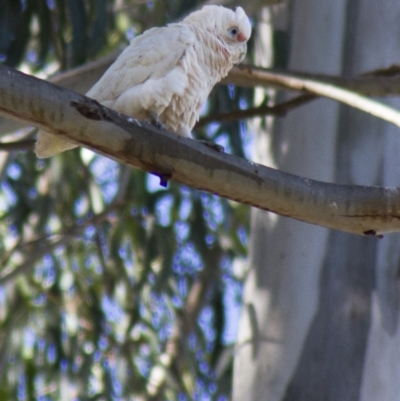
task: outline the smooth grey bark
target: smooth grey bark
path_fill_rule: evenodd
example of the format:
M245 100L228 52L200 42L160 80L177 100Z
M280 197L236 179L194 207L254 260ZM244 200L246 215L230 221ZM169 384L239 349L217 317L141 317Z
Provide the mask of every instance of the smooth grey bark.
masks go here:
M118 161L160 176L162 185L169 179L263 209L311 223L360 234L375 235L384 232L400 230L400 189L357 186L347 186L324 183L282 172L230 155L218 152L195 141L157 130L147 124L138 122L106 108L94 101L76 93L0 65L0 114L19 119L65 137ZM290 128L293 133L303 134L308 131L299 131L296 123Z
M70 89L82 94L86 93L101 77L107 69L115 60L119 53L117 52L90 63L84 66L76 68L70 71L51 78L50 82L54 83L68 89ZM14 120L0 117L0 136L17 130L25 127L29 124L22 120Z
M303 401L391 401L400 398L400 345L399 316L400 292L399 272L400 260L400 239L397 234L377 241L328 230L312 229L300 223L281 218L274 220L265 212L253 210L250 269L246 283L234 377L235 388L234 400ZM307 106L307 111L290 117L273 132L275 140L270 157L282 169L313 177L330 176L337 182L351 184L399 185L399 160L400 145L397 128L359 112L342 107L335 113L330 103L321 101L320 110L314 105ZM397 38L400 4L393 0L378 3L371 0L347 0L332 2L306 1L292 1L292 39L290 68L353 75L397 62L400 46ZM325 145L310 127L325 124ZM300 138L291 136L292 125L297 123ZM259 152L269 151L258 141ZM399 101L393 101L391 105L399 107Z
M318 306L318 282L321 268L325 255L329 231L271 215L261 211L253 210L249 265L250 270L244 289L244 307L239 325L240 329L235 361L233 401L240 401L244 399L251 401L262 400L281 401L295 371L309 328ZM291 113L280 125L268 132L270 143L265 143L266 133L258 132L256 151L258 161L270 162L281 169L329 181L334 179L335 146L339 106L335 103L320 100ZM340 45L342 41L342 15L344 11L344 1L326 2L308 0L293 3L293 15L288 18L293 21L290 67L312 72L338 73L341 65ZM324 126L324 136L318 135L318 128Z

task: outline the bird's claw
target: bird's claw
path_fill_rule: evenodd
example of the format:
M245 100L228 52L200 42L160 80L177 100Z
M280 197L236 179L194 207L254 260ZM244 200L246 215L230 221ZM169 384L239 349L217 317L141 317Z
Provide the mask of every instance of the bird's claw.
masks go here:
M167 130L165 125L159 120L159 116L155 113L154 112L150 112L148 113L149 117L149 123L162 130Z

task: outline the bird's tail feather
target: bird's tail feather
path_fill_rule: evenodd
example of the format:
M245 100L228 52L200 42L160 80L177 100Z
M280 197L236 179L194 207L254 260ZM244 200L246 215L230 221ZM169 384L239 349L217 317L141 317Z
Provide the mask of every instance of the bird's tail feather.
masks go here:
M57 154L76 147L79 146L57 135L52 134L44 131L39 131L35 148L35 152L38 158L46 158L51 157Z

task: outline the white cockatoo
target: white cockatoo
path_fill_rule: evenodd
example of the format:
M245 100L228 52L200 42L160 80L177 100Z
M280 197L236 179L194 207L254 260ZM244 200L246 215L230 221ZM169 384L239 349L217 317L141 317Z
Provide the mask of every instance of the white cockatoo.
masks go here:
M105 106L131 117L141 120L148 120L164 127L169 131L185 137L191 137L191 131L198 119L202 107L214 85L227 75L232 66L243 61L247 48L246 44L251 34L251 26L248 18L241 7L237 7L235 11L219 6L204 6L201 10L191 13L183 21L159 28L153 28L134 38L129 45L86 95L96 100ZM59 136L46 132L40 131L36 145L36 155L41 158L49 157L66 150L76 147L77 145Z

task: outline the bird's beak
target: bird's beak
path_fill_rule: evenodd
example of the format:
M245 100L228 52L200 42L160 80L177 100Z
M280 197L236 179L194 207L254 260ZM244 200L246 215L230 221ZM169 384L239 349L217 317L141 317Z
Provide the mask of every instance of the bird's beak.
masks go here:
M242 62L245 57L245 56L247 52L247 47L246 43L243 43L240 49L241 51L239 57L239 58L236 64L238 64Z

